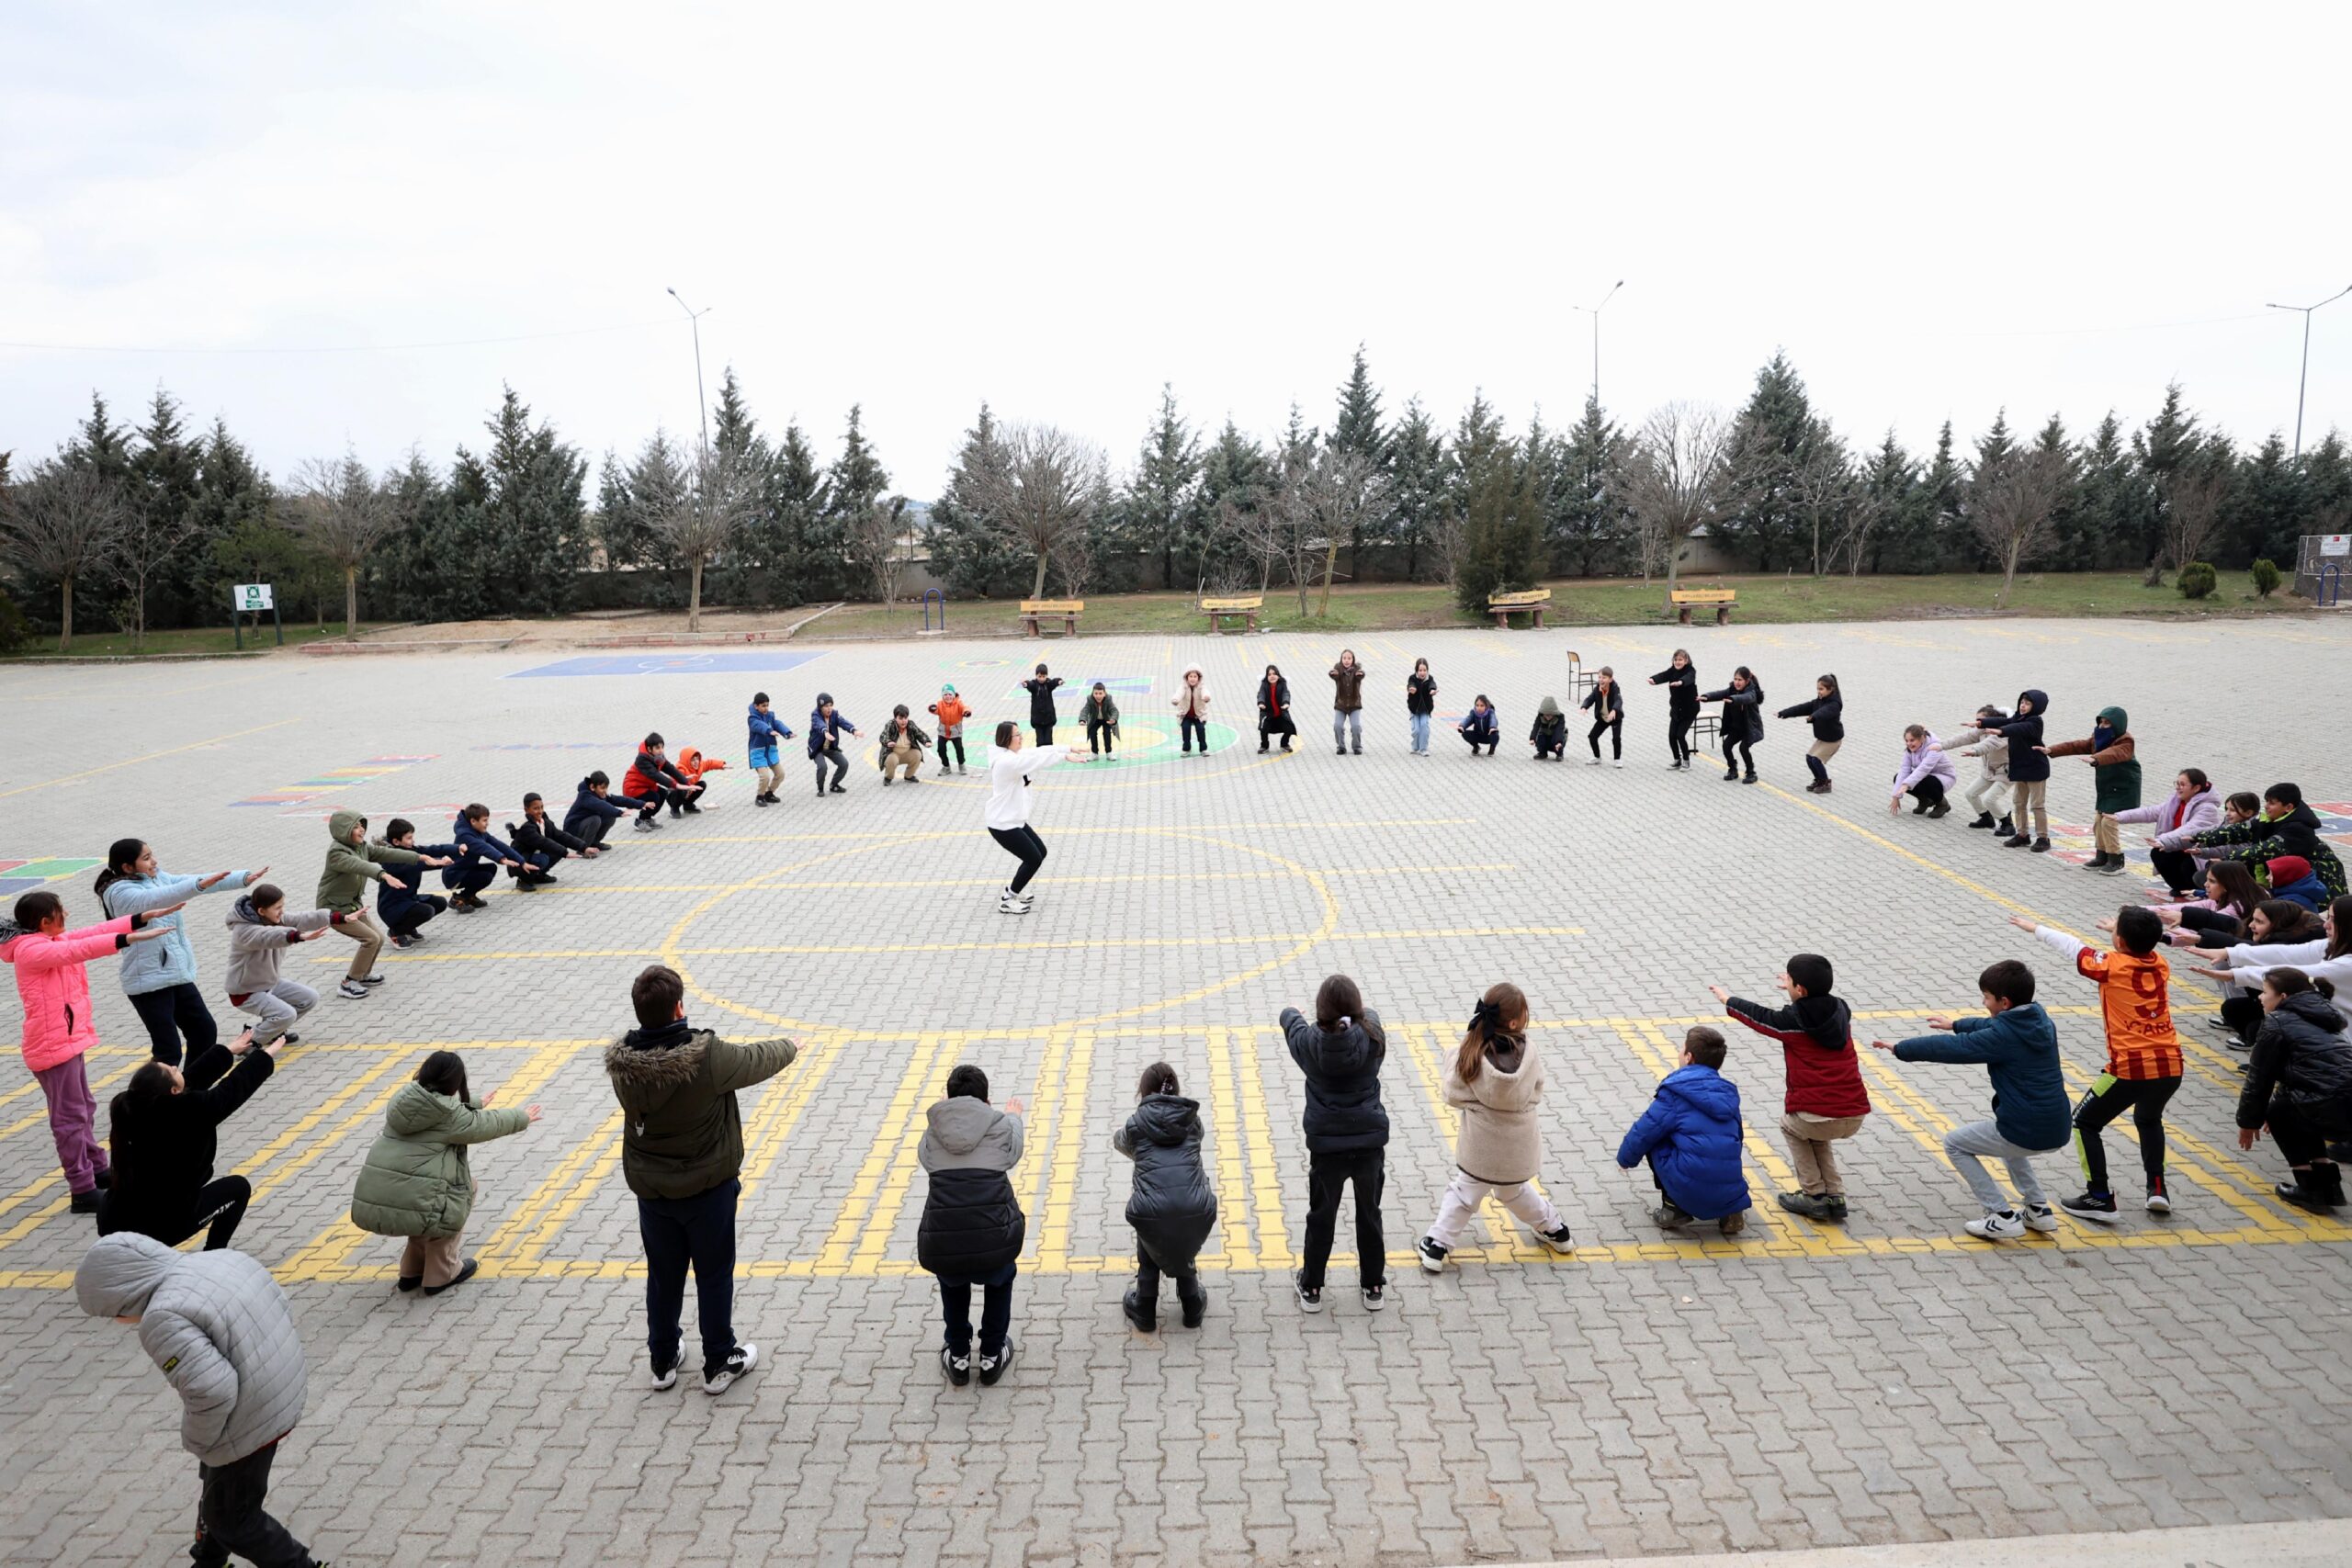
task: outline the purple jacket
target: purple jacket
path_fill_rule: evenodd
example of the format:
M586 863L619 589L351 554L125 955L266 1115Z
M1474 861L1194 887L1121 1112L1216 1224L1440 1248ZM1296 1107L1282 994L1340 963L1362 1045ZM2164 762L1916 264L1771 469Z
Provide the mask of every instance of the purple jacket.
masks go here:
M1930 731L1916 751L1907 750L1904 752L1895 775L1892 795L1897 798L1923 777L1935 777L1948 791L1956 784L1957 772L1955 765L1943 750L1941 741Z

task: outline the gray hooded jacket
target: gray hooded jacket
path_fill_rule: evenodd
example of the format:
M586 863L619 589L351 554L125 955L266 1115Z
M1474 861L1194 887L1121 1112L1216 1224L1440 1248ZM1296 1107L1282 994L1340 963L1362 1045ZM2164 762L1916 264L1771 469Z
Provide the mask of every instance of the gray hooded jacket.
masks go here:
M182 1254L140 1234L118 1233L94 1244L75 1274L76 1295L84 1312L97 1317L138 1316L141 1343L183 1400L182 1444L206 1465L223 1466L251 1455L292 1430L302 1414L305 1397L305 1359L287 1300L266 1267L234 1249Z

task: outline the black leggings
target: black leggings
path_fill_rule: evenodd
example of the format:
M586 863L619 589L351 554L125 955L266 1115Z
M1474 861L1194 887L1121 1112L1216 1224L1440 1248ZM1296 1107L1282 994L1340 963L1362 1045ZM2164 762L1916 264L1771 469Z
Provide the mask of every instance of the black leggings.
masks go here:
M439 896L420 894L400 916L387 925L388 934L398 936L413 936L422 925L446 910L449 900Z
M1695 713L1687 714L1676 712L1670 714L1668 734L1669 749L1675 761L1688 763L1695 753L1690 740L1690 731L1697 716Z
M825 769L828 761L831 762L834 770L831 784L833 787L840 788L848 769L847 760L838 746L827 748L814 757L817 790L820 795L826 793Z
M1752 741L1743 739L1724 739L1722 749L1727 770L1727 776L1739 771L1739 762L1744 761L1746 773L1752 778L1756 773L1752 753Z
M1946 799L1945 787L1939 778L1933 775L1927 775L1915 782L1905 792L1913 796L1923 809L1944 804Z
M1622 760L1622 731L1623 720L1622 716L1613 720L1595 719L1588 734L1588 743L1595 759L1600 756L1600 739L1604 732L1610 734L1612 756Z
M2150 1195L2164 1195L2165 1138L2162 1118L2165 1106L2182 1083L2179 1076L2126 1081L2103 1073L2077 1105L2075 1116L2075 1144L2089 1190L2098 1194L2111 1191L2100 1130L2130 1109L2137 1129L2142 1160Z
M218 1043L218 1028L197 987L191 983L180 983L162 989L133 995L130 999L150 1036L153 1059L176 1066L183 1060L183 1039L187 1058L196 1058Z
M1018 872L1009 885L1009 891L1017 894L1023 890L1046 858L1048 852L1033 827L1024 825L1015 829L989 829L990 835L1002 848L1018 857L1021 863Z
M99 1235L130 1232L144 1235L169 1247L176 1247L201 1230L208 1231L204 1251L227 1248L251 1201L252 1188L245 1177L232 1175L210 1182L196 1191L187 1210L162 1220L153 1213L127 1213L128 1205L119 1203L112 1190L103 1196L96 1225Z
M1180 733L1182 737L1183 752L1189 753L1193 750L1193 740L1197 737L1200 750L1204 754L1209 750L1204 718L1190 714L1180 716Z
M949 749L953 748L957 767L963 767L966 760L964 746L961 737L942 735L938 740L936 755L941 770L944 771L946 765Z
M2196 858L2186 852L2158 848L2149 852L2153 868L2174 892L2188 892L2199 886L2201 876Z

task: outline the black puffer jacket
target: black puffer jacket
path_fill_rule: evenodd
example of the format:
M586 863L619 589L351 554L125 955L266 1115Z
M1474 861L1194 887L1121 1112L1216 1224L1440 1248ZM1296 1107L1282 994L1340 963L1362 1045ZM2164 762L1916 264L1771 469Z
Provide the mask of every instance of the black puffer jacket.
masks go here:
M276 1062L268 1050L252 1049L238 1056L218 1043L187 1061L183 1092L141 1105L132 1101L113 1115L110 1132L113 1181L102 1228L151 1234L170 1224L182 1228L198 1190L214 1179L218 1127L270 1077Z
M1285 1009L1279 1018L1292 1055L1306 1075L1306 1088L1304 1130L1309 1154L1351 1151L1385 1147L1389 1138L1389 1123L1380 1095L1378 1074L1385 1058L1385 1038L1375 1013L1350 1021L1344 1030L1328 1032L1295 1009Z
M1750 743L1761 743L1764 739L1761 707L1763 693L1759 683L1751 680L1745 687L1727 686L1715 692L1702 694L1701 702L1722 702L1723 707L1719 722L1720 734L1724 742L1745 740Z
M2050 760L2041 750L2048 698L2041 689L2028 689L2020 694L2018 708L2030 703L2032 712L2019 715L2006 722L1987 725L1987 733L1998 732L2007 739L2009 779L2014 783L2047 782L2051 775Z
M1008 1176L1024 1150L1023 1122L971 1096L954 1096L933 1103L927 1114L927 1129L918 1146L919 1162L929 1176L929 1190L917 1235L919 1266L946 1280L982 1280L1017 1261L1025 1236L1025 1219Z
M1125 1125L1114 1134L1114 1147L1135 1161L1132 1190L1125 1213L1143 1247L1163 1269L1189 1269L1215 1226L1218 1202L1204 1168L1202 1153L1204 1134L1196 1101L1175 1094L1154 1094L1142 1100Z
M2315 990L2286 997L2279 1007L2267 1015L2254 1043L2235 1120L2240 1129L2257 1129L2267 1123L2274 1095L2333 1137L2352 1133L2352 1038L2347 1038L2344 1016Z

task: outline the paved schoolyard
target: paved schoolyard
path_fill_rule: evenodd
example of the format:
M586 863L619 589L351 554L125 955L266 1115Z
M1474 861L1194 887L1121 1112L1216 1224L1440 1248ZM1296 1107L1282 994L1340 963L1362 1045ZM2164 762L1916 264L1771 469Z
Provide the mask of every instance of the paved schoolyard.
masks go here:
M2001 918L2026 909L2082 932L2140 886L1884 808L1900 730L2044 686L2062 736L2112 701L2131 708L2152 794L2193 762L2230 790L2298 778L2314 801L2352 801L2336 715L2352 701L2352 622L2015 623L1361 637L1371 709L1365 756L1332 756L1323 717L1336 642L1286 637L1053 641L1041 653L1072 684L1108 680L1130 720L1121 761L1046 774L1035 817L1053 852L1025 920L993 912L1008 861L982 833L977 778L882 790L862 748L845 795L817 799L797 759L779 809L753 810L742 773L720 776L717 809L469 919L444 917L366 1002L326 1000L220 1148L260 1194L239 1240L288 1283L311 1359L311 1408L277 1466L277 1506L337 1562L878 1561L1405 1562L1713 1551L2352 1517L2340 1398L2352 1325L2352 1228L2275 1204L2276 1156L2233 1148L2234 1065L2180 991L2190 1074L2173 1108L2176 1213L2142 1216L2132 1150L2118 1140L2126 1222L1993 1251L1956 1236L1973 1207L1937 1150L1941 1129L1984 1113L1982 1072L1865 1060L1877 1112L1847 1157L1855 1213L1841 1231L1760 1209L1741 1241L1661 1240L1613 1148L1717 982L1761 997L1790 952L1828 953L1867 1036L1973 1005L1975 972L2005 955L2036 964L2078 1077L2102 1060L2091 991ZM599 658L531 652L0 671L0 895L47 882L86 920L95 861L118 834L145 834L173 871L260 865L307 903L335 808L440 828L469 799L512 818L526 788L561 806L592 766L618 775L648 727L741 763L747 695L765 687L797 730L820 688L867 731L952 681L988 719L1023 716L1035 644L937 642ZM195 1502L170 1395L126 1331L81 1317L64 1289L90 1227L65 1213L37 1092L18 1065L0 1072L1 1557L71 1562L168 1559ZM736 1037L792 1032L802 1060L748 1100L739 1325L763 1368L723 1398L644 1388L641 1284L600 1044L626 1022L628 977L657 958L686 971L695 1019ZM1030 1108L1015 1371L996 1389L947 1390L936 1368L933 1289L912 1265L922 1110L961 1059ZM1272 1023L1334 969L1353 974L1388 1025L1390 1310L1366 1314L1338 1265L1325 1315L1302 1316L1286 1289L1305 1202L1299 1084ZM1550 1259L1491 1211L1459 1269L1430 1280L1407 1259L1450 1169L1440 1069L1478 991L1501 977L1529 991L1548 1064L1547 1185L1576 1228L1575 1258ZM478 1282L431 1303L390 1291L392 1247L344 1220L352 1179L398 1082L440 1044L546 1120L476 1153ZM1756 789L1665 770L1661 696L1634 683L1623 769L1535 765L1522 737L1541 694L1569 696L1567 650L1643 678L1682 641L1711 687L1749 662L1779 707L1838 672L1850 731L1831 797L1804 795L1802 726L1773 723ZM1203 1102L1222 1207L1204 1327L1137 1337L1120 1319L1127 1166L1108 1146L1141 1066L1162 1058ZM1416 654L1431 659L1447 714L1485 691L1503 714L1502 755L1474 761L1442 723L1431 759L1408 756L1401 685ZM1758 1197L1781 1184L1779 1053L1736 1030L1728 1071L1745 1091ZM1291 674L1306 722L1296 756L1256 755L1249 686L1269 660ZM1177 758L1168 695L1197 658L1231 727L1209 760ZM102 963L100 1097L144 1056L142 1035ZM2051 795L2064 851L2087 855L2088 769L2062 761ZM193 908L203 980L217 988L226 894ZM348 953L330 938L292 966L326 988Z

